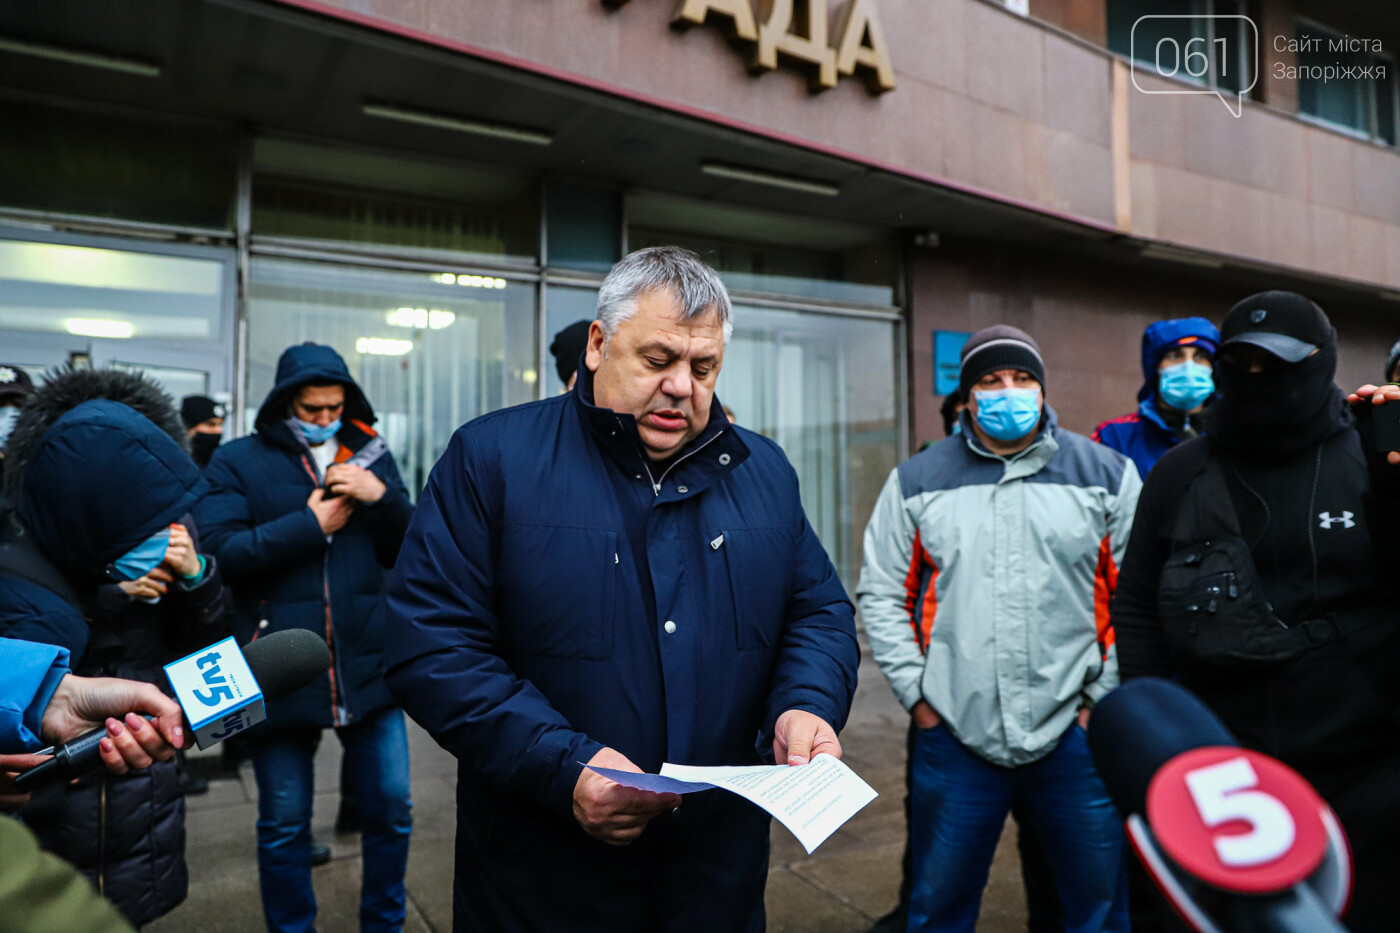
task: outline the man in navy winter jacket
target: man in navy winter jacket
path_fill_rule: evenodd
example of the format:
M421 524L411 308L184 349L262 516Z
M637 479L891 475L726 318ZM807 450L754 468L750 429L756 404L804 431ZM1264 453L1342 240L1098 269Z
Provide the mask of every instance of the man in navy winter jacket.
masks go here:
M329 347L308 343L286 349L279 360L275 384L257 414L254 434L219 447L205 472L212 491L195 512L208 548L218 556L234 595L240 641L288 628L305 628L327 640L332 668L305 689L267 703L267 724L251 737L259 798L259 874L268 930L310 930L317 912L310 872L313 757L324 727L335 727L361 795L363 834L362 931L399 930L405 917L404 879L411 826L407 742L403 716L384 685L383 589L386 570L393 566L413 509L390 452L372 428L374 412L338 354Z
M775 443L729 423L713 393L731 327L729 299L717 276L691 252L665 246L633 253L616 265L603 284L575 389L565 395L485 415L459 430L429 478L390 585L389 684L410 714L459 760L454 929L570 931L762 930L770 819L753 804L718 790L679 797L627 789L583 768L585 763L654 773L664 761L697 765L802 764L817 753L841 754L837 735L850 709L858 661L852 607L800 504L796 474Z

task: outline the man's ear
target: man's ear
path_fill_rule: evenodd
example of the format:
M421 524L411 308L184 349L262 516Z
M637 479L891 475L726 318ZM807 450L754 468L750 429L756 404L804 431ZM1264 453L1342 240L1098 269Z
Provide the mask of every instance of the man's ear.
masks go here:
M605 355L604 350L607 338L600 322L596 320L590 324L585 354L585 364L591 372L596 373Z

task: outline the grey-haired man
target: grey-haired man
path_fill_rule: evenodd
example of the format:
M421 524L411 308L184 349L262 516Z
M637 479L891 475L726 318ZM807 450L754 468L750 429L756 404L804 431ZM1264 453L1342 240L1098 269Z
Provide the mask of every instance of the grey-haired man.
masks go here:
M654 773L663 762L734 766L768 760L801 765L820 752L840 756L837 734L850 708L858 661L852 607L800 504L795 473L775 443L729 424L713 394L731 327L729 298L717 276L690 251L664 247L631 253L604 280L578 383L568 394L483 416L459 430L431 475L400 555L389 593L388 683L411 715L460 760L454 929L607 931L762 931L770 822L760 809L718 790L678 797L629 789L585 768L583 763Z

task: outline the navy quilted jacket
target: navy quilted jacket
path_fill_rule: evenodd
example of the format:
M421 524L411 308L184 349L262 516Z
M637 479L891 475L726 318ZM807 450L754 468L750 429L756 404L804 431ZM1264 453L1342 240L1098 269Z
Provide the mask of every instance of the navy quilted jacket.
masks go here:
M405 709L459 760L455 928L599 931L762 930L768 830L765 813L719 790L689 796L676 814L654 819L635 844L612 848L584 834L571 815L572 793L583 763L606 745L653 773L663 761L700 765L750 765L771 754L773 723L784 710L805 708L840 730L851 706L859 657L851 604L800 503L796 474L776 443L728 424L716 399L707 428L663 474L645 460L633 418L591 405L591 375L585 367L573 393L484 415L458 430L430 476L390 584L388 682Z
M212 490L194 512L206 547L217 557L234 596L236 631L244 644L262 634L293 628L307 629L328 640L333 665L312 684L284 698L268 700L266 729L347 725L393 704L383 680L383 593L386 570L393 565L413 508L390 453L386 452L369 467L388 487L383 497L374 504L359 503L346 526L328 541L306 501L322 480L308 448L284 423L294 390L306 384L340 383L346 387L346 405L338 441L343 451L357 451L373 439L373 412L339 356L329 347L305 344L289 348L279 362L276 383L258 412L254 434L220 446L205 471Z

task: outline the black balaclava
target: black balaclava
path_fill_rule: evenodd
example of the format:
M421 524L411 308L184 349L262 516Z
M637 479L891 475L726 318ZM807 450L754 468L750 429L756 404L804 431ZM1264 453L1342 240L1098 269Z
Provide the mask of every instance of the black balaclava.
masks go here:
M206 467L221 442L223 437L222 433L211 433L195 432L189 439L191 455L195 462L202 468Z
M1245 299L1232 309L1222 326L1222 353L1216 360L1215 376L1221 397L1206 411L1206 432L1211 441L1245 457L1287 456L1300 453L1354 423L1343 394L1334 384L1337 362L1336 332L1320 308L1301 296L1284 292L1268 292ZM1256 333L1270 331L1305 340L1318 348L1315 353L1291 363L1278 358L1262 372L1251 374L1233 363L1228 348L1235 338L1246 343L1262 343ZM1274 331L1272 317L1286 319L1287 326Z

